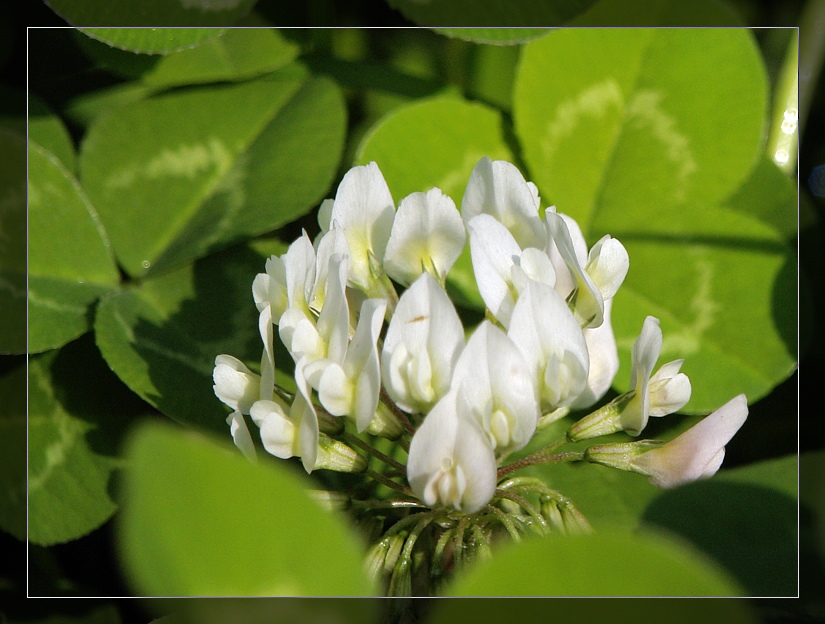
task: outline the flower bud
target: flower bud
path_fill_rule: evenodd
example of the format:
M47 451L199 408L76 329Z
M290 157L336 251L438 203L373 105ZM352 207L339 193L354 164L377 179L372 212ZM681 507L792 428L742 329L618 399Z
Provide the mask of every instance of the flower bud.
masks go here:
M360 473L367 469L367 460L353 449L347 445L340 441L332 439L325 435L320 435L319 440L318 455L314 468L331 470L341 472Z
M597 445L591 447L586 450L584 456L585 460L621 470L637 472L637 469L633 467L632 462L636 457L648 451L661 445L662 441L652 440L641 440L632 442L615 444Z

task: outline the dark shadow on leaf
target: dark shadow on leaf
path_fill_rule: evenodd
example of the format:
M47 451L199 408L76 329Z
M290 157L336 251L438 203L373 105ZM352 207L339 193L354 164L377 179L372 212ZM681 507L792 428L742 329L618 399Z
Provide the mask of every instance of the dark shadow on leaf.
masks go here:
M653 500L642 516L642 521L687 539L703 551L708 553L740 581L751 596L796 596L797 589L797 501L777 491L752 485L730 483L719 480L697 482L665 493Z

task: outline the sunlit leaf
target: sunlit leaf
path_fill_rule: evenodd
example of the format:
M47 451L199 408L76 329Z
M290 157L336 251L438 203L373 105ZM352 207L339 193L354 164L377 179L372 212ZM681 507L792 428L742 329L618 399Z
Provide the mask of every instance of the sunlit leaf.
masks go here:
M80 30L86 35L116 48L134 53L151 54L164 54L194 47L223 33L223 29L213 28L171 28L182 24L178 20L195 25L224 25L228 23L204 11L190 12L184 4L183 11L169 3L156 6L142 5L140 12L122 2L108 4L109 10L100 11L96 6L92 13L86 13L76 0L51 0L52 7L73 25L80 26ZM144 26L147 16L152 25L163 24L162 28L128 28L129 26ZM126 28L88 27L108 22L127 27ZM229 0L235 4L252 4L256 0ZM154 19L147 15L152 13L165 12ZM202 0L194 0L189 4L196 5Z
M225 353L244 360L254 369L258 368L263 347L257 325L258 313L252 298L251 287L255 275L264 271L266 259L270 253L283 254L285 246L271 243L265 252L255 252L246 247L235 248L152 279L145 280L140 287L126 290L100 302L95 322L96 342L109 366L134 392L168 416L188 425L229 435L225 420L228 411L214 395L212 375L216 355ZM279 354L277 366L292 365L289 355Z
M356 161L360 164L375 161L379 166L397 203L408 194L437 187L452 198L459 209L466 184L473 167L485 156L495 159L511 159L512 155L504 140L501 114L490 107L456 98L442 97L416 102L393 111L373 127L360 145ZM475 284L467 249L450 271L448 280L462 300L476 306L483 306Z
M563 30L525 46L513 97L516 128L531 175L546 202L577 219L591 245L606 232L622 240L630 253L630 272L614 303L613 323L623 360L617 383L620 389L629 375L629 351L646 315L660 317L666 341L661 360L687 358L683 370L693 379L693 397L685 410L706 413L741 391L754 402L790 374L795 365L796 304L794 256L773 229L725 210L709 207L733 194L759 160L766 103L765 71L749 31L718 29L657 30Z
M229 443L219 445L205 438L155 423L139 430L129 446L120 546L126 569L137 594L183 596L195 595L330 596L369 595L375 591L362 569L364 553L359 539L343 519L323 509L305 494L310 482L289 466L274 462L251 464Z
M681 205L719 201L735 190L761 156L761 140L766 109L767 87L765 71L752 35L744 29L572 29L556 31L524 47L514 95L515 125L533 181L539 186L545 199L578 220L587 234L619 222L627 211L664 211Z
M652 533L615 533L607 531L581 536L553 536L526 540L500 548L490 560L478 563L457 578L446 593L451 596L737 596L743 593L731 577L710 560L684 543Z
M91 306L98 297L116 287L119 281L119 274L111 255L106 237L93 207L74 178L53 155L30 141L29 150L28 223L29 227L28 248L29 352L36 352L58 347L82 334L89 328Z
M327 80L291 76L228 86L205 87L152 98L116 110L93 125L83 143L81 155L82 179L105 224L117 257L129 274L141 275L188 262L233 243L274 229L308 212L325 196L340 159L344 129L343 101L337 88Z
M612 316L621 362L615 385L624 392L630 379L630 351L647 314L660 318L664 338L659 364L685 357L682 369L692 380L692 396L684 411L695 413L712 411L737 393L745 393L750 403L759 399L792 373L796 365L797 280L795 255L772 228L738 213L721 209L701 209L697 207L670 215L630 212L622 226L617 223L612 233L626 245L632 265L615 301Z
M210 39L198 47L169 54L141 78L144 83L154 87L159 87L247 79L277 70L296 58L298 51L297 46L283 38L276 29L228 29L222 36Z

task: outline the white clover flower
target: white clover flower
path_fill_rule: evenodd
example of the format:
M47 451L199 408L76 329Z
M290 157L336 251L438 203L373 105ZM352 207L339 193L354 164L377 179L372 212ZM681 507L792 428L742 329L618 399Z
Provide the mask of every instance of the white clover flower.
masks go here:
M278 258L273 256L266 261L266 273L258 274L253 282L253 298L259 313L269 307L272 323L279 323L282 314L289 308L297 308L309 314L308 300L310 296L315 278L315 251L305 231L302 236L292 243L285 254Z
M345 174L337 190L336 196L330 210L329 223L341 228L346 239L350 255L349 279L353 284L366 291L370 290L375 280L374 269L375 262L379 265L383 262L395 215L395 206L390 191L382 174L376 163L372 162L367 165L354 167Z
M425 193L414 193L401 200L393 224L384 259L384 269L389 276L401 284L407 286L426 270L442 283L464 247L466 239L464 224L453 200L439 189L434 188Z
M387 393L400 408L409 412L425 413L449 390L456 361L464 345L464 330L454 306L446 293L429 273L423 273L401 296L386 333L381 357L382 377Z
M589 370L589 359L586 343L581 328L565 302L555 290L546 284L530 280L514 307L508 335L519 348L530 366L542 408L545 412L570 405L585 389Z
M530 368L518 348L506 334L489 321L483 321L474 332L456 363L452 388L457 394L457 401L462 404L461 409L477 421L488 438L492 447L501 455L523 448L534 434L540 413Z
M381 384L379 359L377 344L387 305L385 300L369 299L362 304L359 322L352 340L348 346L343 357L321 359L308 364L304 372L310 385L317 390L320 402L329 413L335 416L351 416L355 421L359 433L365 430L370 424L378 407Z
M511 315L520 291L525 287L528 279L542 282L552 287L555 283L555 272L551 260L543 251L533 248L522 250L510 232L498 220L487 214L481 214L469 220L467 226L470 236L470 250L474 273L479 292L488 309L505 328L509 327Z
M521 248L530 247L544 249L546 241L546 235L538 213L540 200L536 186L526 181L517 167L507 161L493 161L485 156L475 166L470 176L461 204L461 214L466 223L480 214L487 214L494 217L509 230Z
M348 341L350 324L348 303L346 297L346 284L348 269L348 258L335 255L330 258L323 309L315 322L312 313L301 307L290 307L282 314L279 324L279 334L282 342L296 362L302 358L310 362L326 358L335 361L342 361Z
M496 459L488 437L481 429L477 422L464 411L456 400L456 393L451 391L438 401L414 435L410 447L407 465L407 477L414 494L427 505L449 507L470 514L480 510L489 502L495 492L496 482Z
M574 283L574 287L568 298L576 318L582 327L597 327L602 324L604 317L604 299L598 287L585 269L577 251L566 221L562 216L549 209L545 213L545 221L549 238L553 241L558 252L565 264Z
M590 250L585 270L599 290L604 301L611 299L616 293L623 282L629 268L629 257L625 248L620 242L608 235L604 235Z
M662 488L671 488L715 474L721 465L725 454L725 446L745 423L748 413L747 401L745 395L738 395L679 436L661 446L643 453L633 458L629 463L636 471L646 475L653 484Z
M233 356L222 354L216 357L213 372L213 389L217 397L226 405L242 414L249 414L252 404L260 398L261 377L253 372L242 362Z
M645 320L640 335L634 343L632 350L631 384L633 385L632 396L621 412L620 421L621 428L635 436L639 434L647 424L649 416L659 417L678 411L690 400L691 386L688 377L679 371L683 360L679 359L665 364L651 377L652 372L660 353L662 344L662 332L657 318L649 316Z

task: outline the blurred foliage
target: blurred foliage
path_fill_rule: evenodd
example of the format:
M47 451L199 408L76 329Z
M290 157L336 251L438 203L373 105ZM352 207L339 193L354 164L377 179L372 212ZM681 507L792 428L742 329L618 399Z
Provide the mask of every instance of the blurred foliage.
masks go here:
M593 617L784 622L825 618L822 478L825 427L818 416L798 413L799 363L809 379L822 372L825 347L820 326L825 97L810 21L825 14L823 1L707 0L700 2L526 2L515 23L502 23L495 12L476 17L471 0L446 16L424 2L371 0L277 3L266 0L216 3L212 12L193 0L169 13L163 3L53 1L17 12L11 3L2 8L0 62L4 61L0 124L3 157L0 262L3 320L0 389L5 399L0 547L6 563L0 576L0 617L9 622L287 621L439 621L469 614L481 621L535 617L550 605L536 601L185 601L14 601L23 592L39 596L122 596L136 593L116 546L121 489L122 441L137 423L174 420L201 430L224 431L220 406L211 397L211 356L232 351L254 365L257 335L247 289L264 258L305 229L317 232L313 210L352 163L378 158L397 200L420 185L450 187L457 202L476 152L515 160L539 185L546 203L589 192L602 204L588 239L608 231L625 241L611 217L648 190L609 160L590 189L576 187L586 152L557 180L553 148L530 147L540 106L563 111L564 94L528 93L548 71L528 61L539 49L562 42L539 30L361 30L360 26L549 26L686 25L800 27L801 65L816 69L813 78L803 72L802 95L810 103L799 140L799 221L794 223L795 184L759 152L768 129L759 125L773 106L790 32L776 28L747 32L765 75L753 77L748 92L759 91L760 111L735 110L757 125L747 146L728 142L723 164L701 186L700 212L719 229L705 232L689 214L681 225L697 267L733 262L734 273L724 276L725 308L734 311L724 336L699 344L692 380L725 351L728 337L748 347L726 367L726 376L749 370L761 385L747 425L728 448L726 467L715 480L662 495L637 476L600 471L585 486L576 466L552 473L558 488L581 486L580 505L595 525L658 526L704 553L753 596L795 595L795 453L804 450L799 494L800 600L583 603ZM26 285L22 210L27 78L29 99L29 160L67 211L44 218L29 189L30 247L29 276L29 344L22 333ZM73 468L38 481L47 496L29 494L30 545L24 569L23 406L28 405L30 472L61 456ZM192 30L179 42L171 31L119 31L104 27L164 24L202 26L349 26L338 30L253 31L258 40L242 44L236 30ZM672 234L672 213L657 222L652 208L631 225L649 238L627 239L632 259L653 267L663 256L650 234ZM645 312L647 272L638 274L622 320L625 354ZM711 239L734 227L757 246L717 260ZM172 168L188 162L199 185L155 185ZM655 90L672 61L659 49L641 85ZM444 133L438 122L460 134L446 145L462 153L433 154L426 132ZM760 307L751 306L736 289L749 280L771 284ZM226 133L210 144L178 124L181 116ZM588 60L571 51L559 83L587 75ZM685 95L669 113L699 123L709 117ZM645 149L645 135L628 133L619 147L632 164ZM673 295L671 328L685 331L690 302ZM165 159L150 168L135 136L148 136ZM733 383L727 378L695 411L705 412ZM199 438L183 437L194 455L217 452ZM87 35L68 29L23 31L22 25L63 26L88 26ZM652 436L684 429L686 420L655 424ZM140 445L138 479L157 472ZM462 289L460 265L451 285L471 307L474 293ZM730 131L738 122L719 118L707 136ZM754 335L772 335L772 348L760 352ZM48 257L54 241L76 252ZM668 199L667 175L652 190ZM166 149L188 141L190 151L181 156ZM248 202L259 207L251 219L238 210ZM45 351L29 360L27 405L25 352ZM694 274L670 278L690 288ZM730 532L712 526L720 512ZM419 178L402 170L413 162ZM705 387L713 389L713 367Z

